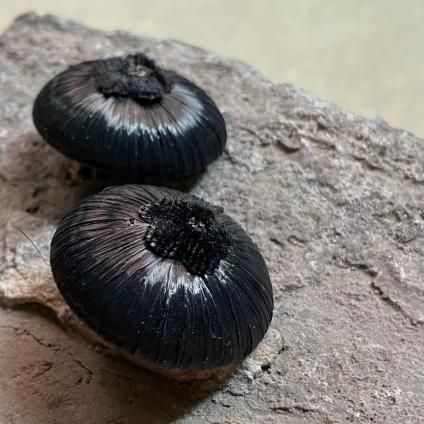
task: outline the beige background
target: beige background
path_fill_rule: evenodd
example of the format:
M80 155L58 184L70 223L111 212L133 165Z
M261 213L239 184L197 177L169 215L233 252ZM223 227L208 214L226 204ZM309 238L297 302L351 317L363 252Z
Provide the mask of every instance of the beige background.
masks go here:
M276 82L291 82L362 115L370 117L379 115L395 126L404 127L424 137L424 122L421 101L424 90L424 0L410 0L406 2L391 0L216 0L121 0L112 2L93 0L59 1L51 0L26 1L0 0L0 28L5 29L15 15L29 10L54 13L79 20L92 26L107 29L124 29L157 37L171 37L249 62Z

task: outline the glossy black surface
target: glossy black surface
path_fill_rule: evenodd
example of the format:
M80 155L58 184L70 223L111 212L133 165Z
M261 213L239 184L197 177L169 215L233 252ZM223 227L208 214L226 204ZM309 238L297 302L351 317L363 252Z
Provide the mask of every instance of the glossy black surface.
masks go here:
M135 180L145 177L162 178L177 178L195 174L205 169L207 165L220 156L226 143L226 132L224 119L211 98L201 89L187 79L172 71L162 70L143 54L84 62L69 68L49 81L36 98L33 109L33 120L38 131L47 142L66 155L83 163L109 172L127 176Z
M250 353L264 336L272 317L273 304L272 289L266 265L257 248L240 226L218 208L184 193L150 186L127 185L108 189L82 201L73 211L60 222L51 244L51 265L55 281L65 299L77 315L102 337L140 357L166 367L198 369L212 368L240 360ZM167 223L171 219L175 224L175 240L184 240L177 244L172 257L168 255L169 251L160 249L153 253L146 243L146 238L152 229L162 225L158 217L160 212L156 206L147 214L146 209L165 203L189 209L181 214L173 207L165 213ZM190 272L180 259L182 246L193 253L194 263L202 262L201 256L209 265L207 273ZM156 237L173 235L169 228L156 233ZM218 253L211 254L208 250L216 239ZM214 230L204 232L204 226Z

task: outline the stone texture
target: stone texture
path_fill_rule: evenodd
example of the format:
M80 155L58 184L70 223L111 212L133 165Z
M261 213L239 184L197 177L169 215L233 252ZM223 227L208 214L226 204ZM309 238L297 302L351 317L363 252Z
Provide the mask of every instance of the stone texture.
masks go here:
M27 15L18 18L0 38L0 301L4 308L0 310L0 421L6 423L165 423L169 422L246 423L424 423L424 244L424 141L407 132L392 128L381 119L365 120L290 85L275 85L247 65L175 41L150 39L119 32L105 33L50 16ZM275 315L267 338L231 379L186 383L169 381L115 357L102 347L92 345L65 327L73 325L72 317L55 289L48 266L48 246L56 222L78 199L101 188L101 181L77 181L70 175L70 162L43 142L31 123L31 104L42 84L67 65L85 59L138 51L151 55L164 67L174 68L206 89L220 106L228 125L229 141L225 154L189 187L193 193L221 206L247 229L262 250L270 270L275 292ZM26 306L36 303L44 307Z

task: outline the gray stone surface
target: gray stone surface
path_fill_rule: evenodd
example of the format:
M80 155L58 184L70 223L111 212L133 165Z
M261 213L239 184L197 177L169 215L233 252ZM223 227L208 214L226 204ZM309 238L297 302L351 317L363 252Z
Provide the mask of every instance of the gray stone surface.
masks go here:
M9 423L198 423L424 423L424 244L424 141L405 131L394 129L380 119L364 120L290 85L275 85L246 65L175 41L150 39L119 32L105 33L50 16L40 17L30 14L18 18L0 38L0 301L5 308L0 309L0 423ZM36 133L31 121L31 103L44 82L67 65L85 59L138 51L149 53L163 66L176 69L206 89L216 100L228 124L229 140L225 155L191 186L192 192L220 205L246 228L262 250L270 270L275 292L275 315L267 338L231 379L179 384L138 368L89 343L65 327L72 325L72 317L55 289L47 263L49 242L57 219L79 199L101 187L94 181L79 182L69 177L69 161L44 143ZM48 308L26 306L35 302Z

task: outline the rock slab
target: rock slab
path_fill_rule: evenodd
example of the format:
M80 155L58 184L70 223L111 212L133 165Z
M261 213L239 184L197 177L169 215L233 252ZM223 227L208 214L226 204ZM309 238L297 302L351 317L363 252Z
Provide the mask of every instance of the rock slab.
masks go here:
M247 65L175 41L150 39L121 32L102 32L54 17L29 14L19 17L0 38L0 304L0 376L0 421L6 423L214 423L424 423L424 232L424 141L405 131L392 128L381 119L365 120L287 84L275 85ZM175 69L207 90L216 101L227 121L229 137L226 153L189 187L191 192L225 208L226 212L242 224L259 246L269 266L275 294L275 314L270 331L260 347L229 380L186 383L173 382L136 367L83 340L75 331L65 331L73 321L52 280L48 264L48 245L58 219L80 199L102 187L98 181L76 181L70 174L70 161L52 149L37 135L31 120L31 107L36 94L46 81L66 66L84 60L137 51L151 55L161 66Z

